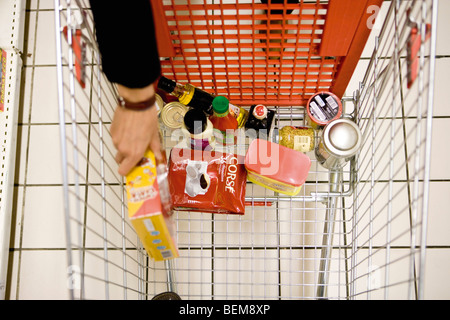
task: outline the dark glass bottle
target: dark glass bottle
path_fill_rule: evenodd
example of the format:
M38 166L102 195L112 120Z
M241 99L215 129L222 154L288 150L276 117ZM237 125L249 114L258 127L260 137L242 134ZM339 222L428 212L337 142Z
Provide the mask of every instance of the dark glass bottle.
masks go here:
M249 116L247 121L245 124L245 128L255 130L258 138L268 139L271 130L273 126L274 121L275 111L269 109L263 105L259 104L257 105L252 105L249 111Z
M182 130L184 134L188 140L189 144L192 149L201 150L205 150L210 151L214 149L215 143L215 139L213 131L213 126L210 120L206 117L205 113L200 110L194 109L190 109L185 115L183 121Z
M176 82L165 77L161 76L158 84L158 88L177 97L180 103L204 111L208 115L212 115L212 102L214 98L212 95L190 84L183 85Z

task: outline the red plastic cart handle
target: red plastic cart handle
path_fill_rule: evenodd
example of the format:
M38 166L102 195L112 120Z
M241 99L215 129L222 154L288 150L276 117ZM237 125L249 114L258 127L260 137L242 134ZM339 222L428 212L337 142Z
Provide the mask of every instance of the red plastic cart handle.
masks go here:
M84 90L85 87L85 65L84 60L85 62L86 43L82 39L82 33L81 29L75 29L75 31L72 35L72 47L75 57L75 68L76 78L79 83ZM63 30L63 33L67 41L68 39L68 28L66 25Z

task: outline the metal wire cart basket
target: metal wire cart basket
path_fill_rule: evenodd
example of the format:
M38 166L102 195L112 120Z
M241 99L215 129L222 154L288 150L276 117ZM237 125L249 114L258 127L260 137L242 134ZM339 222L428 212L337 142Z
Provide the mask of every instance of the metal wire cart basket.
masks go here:
M276 111L272 142L279 142L278 130L286 125L307 126L306 103L313 94L320 91L332 91L343 101L343 118L352 119L362 131L362 148L342 169L327 170L317 161L313 151L307 153L313 162L307 179L298 195L289 197L247 182L245 214L241 216L193 212L174 212L180 256L168 263L153 261L144 250L127 217L127 205L123 179L117 173L109 127L116 104L115 89L102 74L88 1L68 1L56 5L57 57L61 144L64 171L65 207L70 297L78 299L150 299L169 288L183 299L417 299L423 298L423 277L427 219L435 54L437 2L432 0L414 1L393 1L382 7L383 1L352 1L301 1L283 4L221 0L153 1L154 10L167 19L160 19L157 28L163 75L180 83L189 83L212 94L227 96L231 103L247 108L259 102ZM375 46L357 91L351 94L345 91L368 38ZM384 13L379 34L369 36L376 12ZM164 131L167 150L175 145L168 132Z

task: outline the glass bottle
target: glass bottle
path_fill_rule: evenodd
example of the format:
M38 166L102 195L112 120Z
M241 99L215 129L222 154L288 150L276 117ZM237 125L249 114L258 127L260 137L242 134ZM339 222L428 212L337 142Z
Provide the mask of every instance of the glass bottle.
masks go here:
M212 105L213 107L213 114L210 118L211 123L213 124L214 130L214 134L217 142L226 145L231 144L235 144L237 141L236 131L238 127L238 123L236 119L229 111L229 102L227 98L223 96L218 96L214 98Z
M212 102L214 98L212 95L190 84L184 84L186 85L179 84L174 81L162 76L161 76L158 82L158 88L177 97L180 103L203 111L210 116L212 113Z
M206 117L205 113L199 110L195 109L190 109L184 116L182 127L182 131L188 141L188 145L193 149L200 150L213 151L215 144L215 139L213 131L213 126L210 120Z

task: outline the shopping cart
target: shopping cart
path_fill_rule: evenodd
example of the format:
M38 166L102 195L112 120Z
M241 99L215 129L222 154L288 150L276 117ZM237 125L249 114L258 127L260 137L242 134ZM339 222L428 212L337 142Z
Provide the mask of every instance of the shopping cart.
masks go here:
M163 74L181 83L190 83L214 94L227 96L232 103L246 107L261 102L276 111L275 128L271 140L278 142L278 130L286 125L307 126L305 103L317 91L331 90L343 98L344 117L355 120L363 134L363 145L359 153L341 170L326 170L315 159L314 152L308 152L312 162L310 173L299 195L289 197L247 182L245 215L241 216L194 212L174 212L180 257L172 261L171 268L148 257L128 219L124 181L117 173L109 128L116 103L116 91L101 72L99 55L95 42L93 21L87 1L78 0L61 3L55 0L58 84L67 245L68 287L72 299L150 299L168 289L176 292L184 299L423 299L432 117L437 1L392 1L384 8L385 19L375 40L375 47L358 90L349 96L343 93L361 55L363 42L369 34L374 12L378 12L382 1L361 1L360 16L352 27L355 44L348 40L344 55L325 36L336 29L326 27L336 9L334 1L300 1L296 4L262 4L257 1L162 1L157 8L166 18L166 25L157 26L168 41L159 42ZM163 130L167 151L176 144L169 132Z

